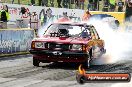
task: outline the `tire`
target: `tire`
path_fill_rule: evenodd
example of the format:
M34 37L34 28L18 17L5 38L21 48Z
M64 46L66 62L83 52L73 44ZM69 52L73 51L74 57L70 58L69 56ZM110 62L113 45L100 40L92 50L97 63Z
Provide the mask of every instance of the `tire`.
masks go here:
M39 67L39 62L40 64L39 60L33 58L33 65Z
M83 65L83 66L85 69L90 68L90 60L86 59L88 60L84 62Z
M88 68L91 66L91 62L92 54L92 49L91 49L88 54L89 54L87 58L87 62L86 60L83 64L83 67L87 69Z

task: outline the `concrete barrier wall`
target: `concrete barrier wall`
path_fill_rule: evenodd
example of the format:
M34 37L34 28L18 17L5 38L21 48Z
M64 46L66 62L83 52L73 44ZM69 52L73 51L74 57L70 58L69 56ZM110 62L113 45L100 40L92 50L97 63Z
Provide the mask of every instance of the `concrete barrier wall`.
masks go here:
M18 29L3 29L5 30L0 30L0 55L5 54L11 54L19 52L25 52L29 50L31 43L31 42L34 37L34 30L28 29L20 29L22 30Z

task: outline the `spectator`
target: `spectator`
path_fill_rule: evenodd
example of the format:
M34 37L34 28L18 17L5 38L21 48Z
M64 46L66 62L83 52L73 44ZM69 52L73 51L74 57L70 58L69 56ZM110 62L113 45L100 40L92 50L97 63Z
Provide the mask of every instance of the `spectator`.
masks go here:
M68 8L68 6L69 0L63 0L63 3L62 4L64 8Z
M12 0L11 3L14 4L14 0Z
M94 6L93 2L94 4L93 0L88 0L88 6L87 8L89 11L93 11Z
M43 0L38 0L39 7L40 5L41 7L42 1Z
M71 2L69 4L69 8L72 8L75 3L75 0L71 0Z
M78 9L79 7L79 0L75 0L75 8Z
M84 9L84 4L85 0L79 0L79 7L80 9Z
M51 7L54 7L54 0L50 0L50 3Z
M0 12L0 21L2 21L2 28L7 29L7 23L9 19L9 17L8 6L6 5L4 5L2 10Z
M82 18L82 21L88 21L88 20L91 16L90 12L89 11L88 9L84 14Z
M109 3L108 0L104 0L104 4L103 9L104 12L108 12L109 7Z
M98 2L98 0L94 0L94 10L97 11L99 10L98 5L99 0Z
M31 0L31 5L35 5L35 0Z
M131 21L132 23L132 0L126 0L126 5L125 18L126 21Z
M93 11L97 10L98 5L97 7L98 3L97 5L98 1L98 0L88 0L89 4L88 5L88 10Z
M110 7L110 11L113 12L115 11L116 0L109 0Z
M11 3L14 4L14 0L11 0ZM20 4L20 0L18 0L18 4ZM7 0L3 0L5 1ZM5 2L4 1L4 3L5 3Z
M64 8L69 8L70 10L71 6L71 3L72 5L71 0L63 0L63 4L62 2Z
M126 0L126 4L128 8L129 6L131 9L132 5L132 0Z
M57 0L58 6L58 8L62 8L61 4L62 0Z
M118 5L118 12L123 12L123 10L124 2L121 0L119 0Z
M48 7L48 0L42 0L42 6Z

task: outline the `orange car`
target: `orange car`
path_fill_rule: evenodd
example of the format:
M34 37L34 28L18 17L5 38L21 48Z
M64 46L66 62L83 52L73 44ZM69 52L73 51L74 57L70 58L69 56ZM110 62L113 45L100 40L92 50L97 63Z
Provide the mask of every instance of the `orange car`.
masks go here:
M104 53L105 53L104 45L104 41L100 39L100 38L94 26L85 24L75 23L52 23L47 29L43 36L44 37L38 38L34 38L32 41L30 52L32 55L33 53L33 65L38 67L40 62L46 63L44 62L69 62L80 63L88 67L90 66L90 61L96 59L94 58L98 58Z

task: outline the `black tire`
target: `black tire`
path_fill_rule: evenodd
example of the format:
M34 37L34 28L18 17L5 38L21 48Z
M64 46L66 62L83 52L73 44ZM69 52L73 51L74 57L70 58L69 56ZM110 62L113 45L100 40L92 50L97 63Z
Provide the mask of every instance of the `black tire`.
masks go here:
M33 58L33 65L39 67L39 62L40 64L39 60Z

